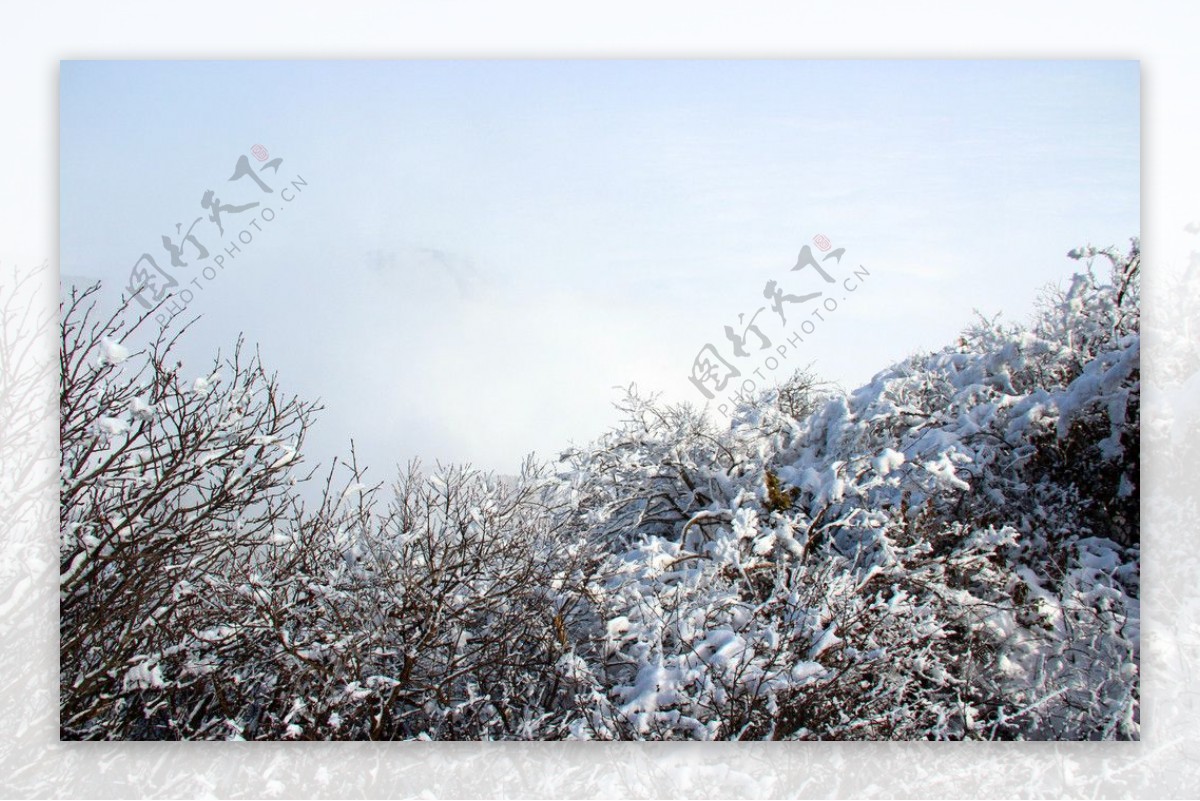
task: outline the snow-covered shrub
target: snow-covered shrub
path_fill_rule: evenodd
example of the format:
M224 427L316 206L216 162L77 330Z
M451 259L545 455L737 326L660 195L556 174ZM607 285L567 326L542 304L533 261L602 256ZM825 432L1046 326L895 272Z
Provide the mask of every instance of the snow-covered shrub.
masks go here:
M130 319L128 302L108 317L98 315L94 289L73 293L61 311L60 465L60 680L62 733L70 737L155 737L176 735L172 727L190 727L209 718L208 700L192 699L192 686L206 681L202 668L190 676L169 675L163 660L192 645L189 632L222 632L232 621L222 587L252 582L248 570L254 556L294 514L293 472L314 405L283 395L275 379L239 342L229 359L217 358L202 375L184 375L171 355L175 339L162 330L145 348L132 351L132 343L150 315ZM142 705L143 694L155 696L155 704Z
M389 508L372 515L355 513L353 527L332 519L320 527L341 533L338 557L306 582L324 608L304 629L313 657L337 667L329 673L341 686L320 685L291 723L316 736L455 739L544 738L555 736L553 724L575 705L562 678L561 662L573 647L570 632L578 615L588 566L585 543L566 538L561 520L553 514L554 488L529 462L513 481L450 466L427 475L413 465L399 478Z
M566 478L580 492L582 520L618 550L601 569L607 637L588 659L621 717L603 736L666 738L1046 738L1135 737L1137 733L1138 590L1137 499L1139 380L1138 290L1140 257L1136 240L1128 253L1100 252L1111 264L1111 281L1100 281L1089 268L1065 293L1049 294L1032 326L1004 325L984 319L954 347L893 366L850 396L835 395L798 420L783 413L773 394L744 405L730 430L717 431L688 407L664 409L632 396L627 423L591 447L568 454Z
M315 406L283 395L274 376L241 346L202 375L186 375L170 355L177 335L161 329L142 349L134 345L151 315L131 316L127 304L108 317L96 318L95 289L71 295L61 317L61 732L65 738L177 739L429 738L545 738L566 736L581 673L571 666L572 639L590 610L582 598L594 557L562 511L562 489L532 462L511 481L451 466L427 475L413 466L399 478L387 502L380 486L368 486L355 457L331 467L317 492L301 495L300 449Z
M1128 253L1080 249L1086 268L1065 291L1050 291L1028 325L981 319L953 346L897 363L847 395L802 372L781 389L742 401L731 425L719 426L695 408L667 406L629 391L621 424L589 445L564 452L554 467L530 463L508 480L461 468L407 469L390 488L368 484L354 457L329 469L313 503L303 502L294 473L313 406L283 396L274 379L241 347L207 373L183 379L165 332L139 352L122 314L95 320L85 292L64 309L62 404L62 731L64 737L300 739L1126 739L1138 737L1139 593L1140 254L1136 240ZM1100 258L1111 268L1103 279L1093 271Z

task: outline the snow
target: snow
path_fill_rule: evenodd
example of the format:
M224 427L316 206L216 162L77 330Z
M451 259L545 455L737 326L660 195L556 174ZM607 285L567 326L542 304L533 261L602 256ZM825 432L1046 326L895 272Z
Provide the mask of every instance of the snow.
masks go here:
M220 376L215 373L206 376L196 378L192 385L191 390L194 394L201 395L207 395L212 391L220 380Z
M903 454L891 448L885 447L878 456L871 460L872 468L881 476L885 476L902 466L905 462L905 458Z
M119 365L128 359L130 355L130 351L124 346L108 337L103 337L100 342L100 352L97 359L97 364L101 367L109 365Z
M129 668L124 677L123 683L126 690L158 689L164 687L164 679L160 664L151 665L146 662L141 662Z
M129 410L134 420L145 422L149 422L153 420L157 411L155 407L147 403L140 398L134 396L129 403Z
M270 464L269 470L278 470L293 462L298 457L299 453L296 447L292 445L284 445L282 448L283 454Z
M116 417L101 416L97 422L97 428L103 433L110 436L114 436L126 433L129 429L129 424L125 421Z

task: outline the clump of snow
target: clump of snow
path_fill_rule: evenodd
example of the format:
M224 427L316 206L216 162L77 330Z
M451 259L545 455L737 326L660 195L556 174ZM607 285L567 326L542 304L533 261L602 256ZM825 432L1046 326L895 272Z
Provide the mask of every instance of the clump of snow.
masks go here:
M98 419L96 424L99 431L110 436L114 436L126 433L129 429L129 423L119 418L103 416Z
M97 362L98 366L119 365L128 359L130 355L130 351L124 346L108 337L103 337L100 342L99 354L97 358Z
M149 422L154 419L156 412L156 408L136 396L129 401L129 410L134 420L145 422Z

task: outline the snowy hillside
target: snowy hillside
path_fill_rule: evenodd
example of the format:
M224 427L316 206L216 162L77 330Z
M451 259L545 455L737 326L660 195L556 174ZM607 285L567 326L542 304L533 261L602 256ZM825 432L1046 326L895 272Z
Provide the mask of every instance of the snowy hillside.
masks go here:
M1139 246L1129 252L1076 250L1081 270L1065 291L1052 291L1027 326L981 319L954 344L889 367L848 396L822 388L810 375L744 404L725 426L690 407L666 407L630 392L621 426L550 465L527 464L521 476L502 480L455 467L426 474L413 464L391 487L369 485L353 459L313 478L326 486L319 509L298 501L303 434L314 407L282 396L274 378L241 352L202 377L171 370L169 339L132 353L120 322L89 328L80 302L63 311L62 733L65 738L800 739L1136 739L1139 734Z

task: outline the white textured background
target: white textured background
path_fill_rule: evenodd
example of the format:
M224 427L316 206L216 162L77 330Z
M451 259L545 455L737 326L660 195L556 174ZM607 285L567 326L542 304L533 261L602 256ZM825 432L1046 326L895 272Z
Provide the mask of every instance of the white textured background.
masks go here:
M1008 2L993 12L964 4L864 2L841 8L774 2L608 2L589 5L543 2L354 3L347 0L310 9L298 3L209 1L205 3L30 3L0 12L0 359L0 795L18 797L926 797L930 796L1109 797L1195 797L1200 786L1200 590L1199 493L1193 473L1200 463L1200 358L1195 360L1200 298L1179 298L1174 289L1187 270L1200 271L1200 148L1196 147L1200 78L1191 3L1163 2L1139 8L1127 2ZM470 57L894 57L1129 58L1142 60L1145 276L1144 539L1143 742L1129 744L679 744L58 744L57 739L56 388L57 86L59 58L403 58ZM189 123L200 125L220 108L202 108Z

